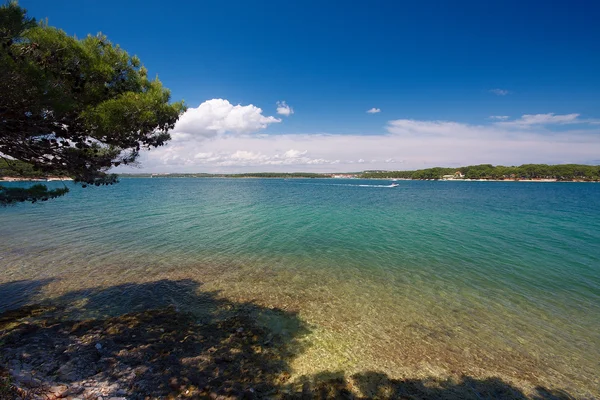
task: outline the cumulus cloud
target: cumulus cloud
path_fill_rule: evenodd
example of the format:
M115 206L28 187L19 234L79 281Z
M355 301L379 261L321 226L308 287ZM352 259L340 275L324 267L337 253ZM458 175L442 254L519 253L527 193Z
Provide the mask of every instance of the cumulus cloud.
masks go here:
M502 121L507 120L511 117L507 116L499 116L495 115L497 116L489 116L489 119L492 120Z
M377 108L372 108L368 110L367 109L367 113L374 114L376 113L380 113L381 111L381 109Z
M493 89L489 90L489 92L499 96L505 96L509 94L510 92L510 91L503 89L495 88L497 89Z
M227 133L243 134L252 133L265 128L271 124L281 122L278 118L263 115L262 109L251 104L244 106L231 104L228 100L220 99L213 99L204 102L196 108L190 108L180 117L171 133L173 140L191 139L198 138L208 138Z
M285 101L279 101L281 102L277 102L277 110L276 108L277 114L278 114L286 116L289 116L294 113L293 109L289 106L287 105Z

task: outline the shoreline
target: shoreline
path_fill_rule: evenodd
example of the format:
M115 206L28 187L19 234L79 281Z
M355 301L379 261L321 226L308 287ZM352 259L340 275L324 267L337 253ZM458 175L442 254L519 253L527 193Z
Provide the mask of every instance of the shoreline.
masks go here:
M536 375L542 365L529 369L523 367L522 357L512 352L502 357L509 369L488 364L485 359L456 364L451 345L436 343L444 339L444 329L412 322L400 337L409 343L401 353L388 342L364 351L355 352L359 343L338 334L329 326L306 315L299 299L291 303L263 299L228 291L215 296L215 281L202 279L205 283L181 276L119 283L66 291L53 298L42 299L10 307L0 314L0 377L8 376L13 385L12 389L23 397L35 393L42 398L145 398L191 397L201 398L228 393L236 397L299 398L307 392L317 393L322 385L342 388L347 398L361 399L377 397L381 390L409 390L417 398L478 399L471 396L474 385L482 392L492 391L506 394L500 398L534 399L537 388L578 397L554 397L559 398L592 398L594 390L577 381L565 381L552 374ZM417 336L434 334L434 343L424 342L413 351L415 343L411 331ZM326 361L313 370L315 354L325 354ZM149 293L157 294L157 303L147 303L144 296ZM219 369L228 379L212 376L214 369ZM437 389L412 384L434 382ZM427 355L436 353L441 357L433 362ZM185 304L199 304L203 307L194 310ZM342 326L353 326L352 320L346 320ZM35 358L24 357L20 354L36 354ZM192 303L184 301L186 295L191 295ZM175 294L175 298L167 299L167 294ZM171 381L174 373L178 381ZM352 357L344 356L351 350ZM523 376L515 375L514 368Z
M25 178L17 177L3 176L5 177L0 177L0 182L40 182L63 181L73 181L73 178L67 177L59 177L37 178Z
M417 179L395 178L362 178L358 177L354 178L320 177L275 177L245 176L241 177L233 176L167 176L163 175L161 176L119 176L119 178L126 179L149 179L158 178L162 179L169 178L183 179L181 178L212 179L283 179L287 180L294 179L328 179L337 180L341 179L387 181L428 181L451 182L508 182L563 183L600 183L600 181L574 180L542 179ZM74 181L74 179L69 177L30 178L10 177L0 177L0 183L5 182L43 182L66 181Z
M286 180L301 179L320 179L343 180L364 180L387 181L419 181L462 182L530 182L553 183L569 182L570 183L600 183L600 181L572 180L542 179L417 179L395 178L363 178L359 177L351 178L340 178L324 176L322 177L272 177L250 176L180 176L163 176L119 176L120 179L163 179L167 178L184 179L194 178L199 179L282 179Z

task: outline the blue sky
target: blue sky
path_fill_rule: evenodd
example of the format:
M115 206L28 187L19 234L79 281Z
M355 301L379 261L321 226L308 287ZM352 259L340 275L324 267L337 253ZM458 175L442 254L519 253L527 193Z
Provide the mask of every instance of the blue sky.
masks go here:
M146 170L182 171L219 170L347 170L355 167L401 169L435 165L486 162L510 164L530 162L600 162L600 95L600 3L595 1L538 1L334 2L206 1L20 0L32 17L49 19L49 23L79 37L101 31L132 54L138 55L153 75L157 73L164 85L172 90L173 100L184 99L191 109L215 98L228 101L208 103L185 118L186 131L176 127L173 143L151 156L144 156ZM277 103L284 100L294 114L277 114ZM366 113L376 107L380 112Z

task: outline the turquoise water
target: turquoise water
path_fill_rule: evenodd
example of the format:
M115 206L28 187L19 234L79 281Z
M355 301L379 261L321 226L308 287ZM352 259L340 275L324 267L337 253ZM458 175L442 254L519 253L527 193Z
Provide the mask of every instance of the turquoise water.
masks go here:
M309 348L292 363L299 374L325 370L379 369L396 376L462 374L500 376L524 385L544 384L588 396L599 395L600 349L600 184L566 183L400 181L397 188L386 187L391 182L329 179L124 179L117 186L73 190L63 198L37 205L22 205L0 209L0 284L20 280L50 280L46 287L0 297L0 310L53 297L77 289L162 279L194 279L232 299L251 300L263 305L296 310L312 327ZM178 297L179 306L198 307Z

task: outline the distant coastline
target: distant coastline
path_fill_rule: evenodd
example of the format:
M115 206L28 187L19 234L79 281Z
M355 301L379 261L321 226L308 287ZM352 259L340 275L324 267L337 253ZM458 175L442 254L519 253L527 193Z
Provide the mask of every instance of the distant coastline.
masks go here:
M250 179L339 179L341 178L330 174L319 174L320 176L295 176L291 177L285 176L266 176L247 174L243 176L236 174L175 174L161 174L157 175L139 174L120 174L119 178L195 178L203 178ZM547 179L514 179L510 178L504 179L466 179L462 178L448 179L425 179L403 178L380 178L362 177L358 174L357 176L347 176L340 179L357 179L380 180L411 181L439 181L462 182L551 182L581 182L600 183L600 180L569 180ZM40 182L63 181L74 181L71 177L28 178L16 177L0 177L0 182Z
M193 173L157 173L119 174L124 178L134 177L141 178L283 178L287 179L300 178L320 178L410 180L468 181L519 182L596 182L600 181L600 166L577 164L561 164L557 165L535 164L525 164L518 166L494 166L490 164L482 164L462 167L437 167L418 170L403 171L370 170L359 172L329 173L306 173L302 172L288 173L265 172L257 173L225 174Z
M158 176L149 176L145 174L120 174L119 178L129 179L138 178L136 179L163 178L184 178L223 179L339 179L338 177L328 176L330 174L323 174L323 176L298 177L270 176L264 176L250 175L240 176L236 174L220 174L216 175L208 174L203 175L193 174L161 174ZM438 181L461 182L542 182L546 183L569 182L578 183L576 182L600 183L600 180L568 180L546 179L456 179L424 179L402 178L371 178L357 176L353 177L341 178L345 179L386 180L403 181Z
M548 165L544 164L525 164L518 166L494 166L490 164L481 164L461 167L438 167L416 170L398 171L376 170L369 170L357 172L318 173L306 172L264 172L227 174L219 173L127 173L119 174L120 178L281 178L285 179L306 178L370 179L401 180L471 181L508 182L600 182L600 166L596 165L570 164ZM0 182L30 181L34 182L55 181L60 180L65 181L73 179L56 171L52 174L44 175L28 164L14 161L9 164L0 160Z
M21 177L9 176L0 176L0 182L24 182L22 181L29 182L27 181L34 182L40 182L61 181L73 181L73 178L69 177L53 177L41 178L43 177L37 178Z

